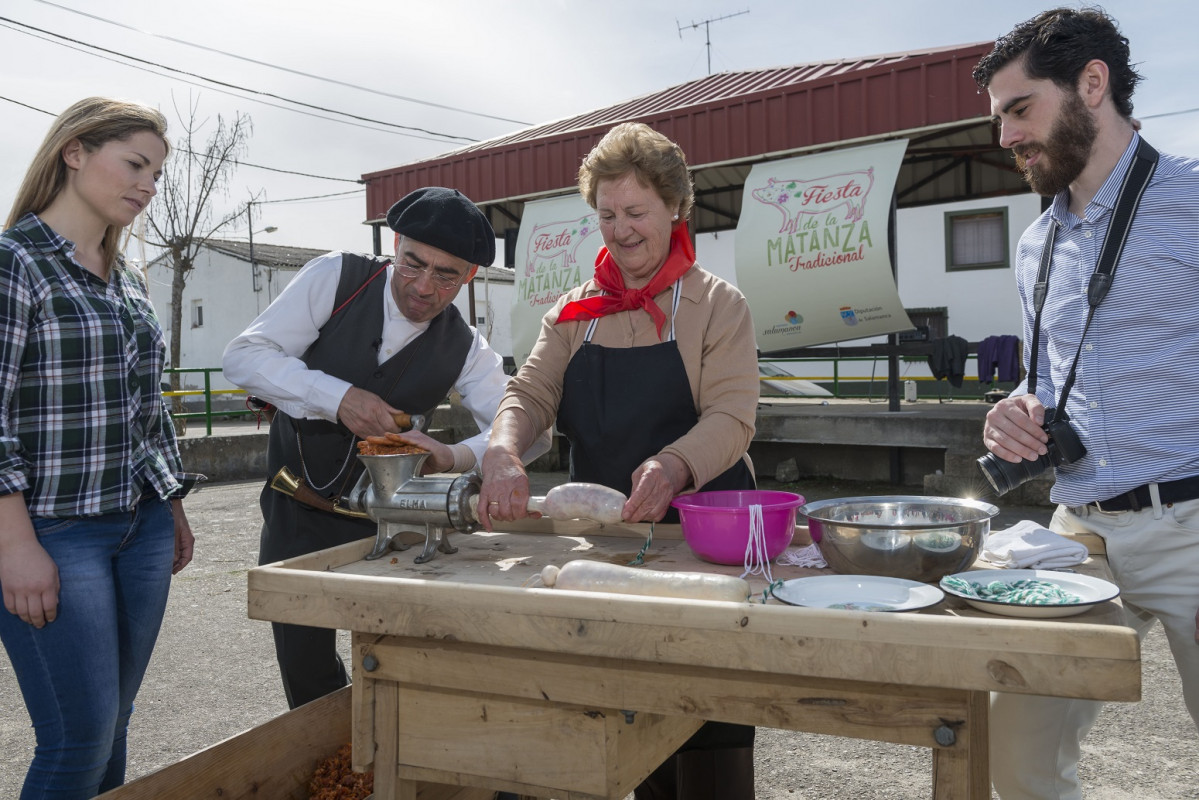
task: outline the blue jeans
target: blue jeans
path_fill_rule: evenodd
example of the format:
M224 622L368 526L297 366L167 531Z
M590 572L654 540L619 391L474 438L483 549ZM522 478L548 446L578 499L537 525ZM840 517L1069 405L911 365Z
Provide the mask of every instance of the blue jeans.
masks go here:
M169 503L154 498L142 501L134 511L65 519L33 518L38 539L58 567L60 586L58 616L39 630L0 607L0 638L13 665L35 731L37 744L20 800L73 800L92 797L124 783L127 728L133 702L149 662L165 611L174 555L173 517Z

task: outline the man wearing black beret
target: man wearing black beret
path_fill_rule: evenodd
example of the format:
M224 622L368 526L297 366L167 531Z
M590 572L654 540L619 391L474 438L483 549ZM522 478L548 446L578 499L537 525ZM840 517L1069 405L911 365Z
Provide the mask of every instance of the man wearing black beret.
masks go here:
M354 486L363 468L355 447L358 439L400 430L393 416L400 413L429 415L455 389L482 432L457 444L445 445L419 431L405 432L405 439L430 451L424 472L462 472L476 466L486 445L492 420L507 383L501 359L451 303L480 265L489 266L495 257L495 235L484 214L456 189L429 187L408 194L391 207L386 220L395 233L395 261L343 252L330 253L310 261L256 320L227 346L222 363L227 379L277 407L269 432L268 481L259 498L264 518L259 563L269 563L375 535L375 523L316 510L270 487L270 478L285 466L324 498L341 498ZM276 651L289 704L293 708L347 685L348 675L336 649L335 631L273 622ZM526 457L532 458L549 448L548 431Z

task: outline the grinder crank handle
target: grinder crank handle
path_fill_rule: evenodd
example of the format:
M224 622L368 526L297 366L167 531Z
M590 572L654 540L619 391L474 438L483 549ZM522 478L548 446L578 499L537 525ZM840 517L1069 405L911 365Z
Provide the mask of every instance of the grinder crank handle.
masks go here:
M410 414L403 412L392 413L393 420L402 432L410 430L419 430L423 428L425 424L425 419L424 415L418 414Z
M554 487L543 497L531 497L527 504L527 510L557 520L587 519L606 524L618 524L622 521L621 513L627 498L618 491L599 484L579 482L571 482ZM477 518L478 495L469 499L471 510Z

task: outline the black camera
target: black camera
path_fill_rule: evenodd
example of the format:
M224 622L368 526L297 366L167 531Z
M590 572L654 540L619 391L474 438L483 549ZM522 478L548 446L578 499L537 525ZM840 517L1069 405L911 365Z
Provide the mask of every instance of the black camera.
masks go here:
M1074 463L1086 455L1086 448L1064 414L1058 419L1055 409L1046 409L1045 421L1041 428L1048 434L1047 453L1034 460L1023 460L1018 463L1007 462L990 452L978 459L979 468L997 494L1002 495L1036 477L1050 468Z

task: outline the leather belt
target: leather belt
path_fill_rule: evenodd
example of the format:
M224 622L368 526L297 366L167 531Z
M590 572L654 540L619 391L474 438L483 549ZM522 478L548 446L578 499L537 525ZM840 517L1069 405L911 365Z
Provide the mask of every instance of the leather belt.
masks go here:
M1142 508L1152 506L1149 485L1143 485L1109 499L1092 503L1090 505L1104 512L1138 511ZM1199 476L1157 484L1160 500L1163 505L1199 498Z

